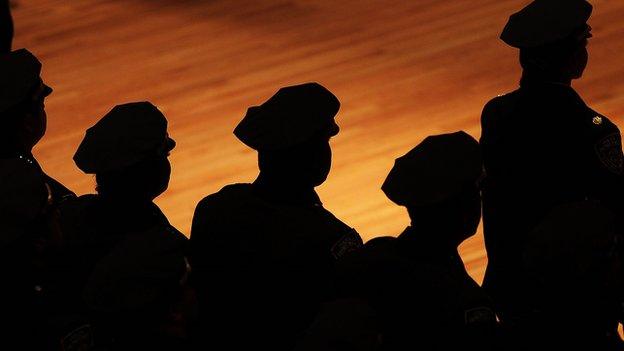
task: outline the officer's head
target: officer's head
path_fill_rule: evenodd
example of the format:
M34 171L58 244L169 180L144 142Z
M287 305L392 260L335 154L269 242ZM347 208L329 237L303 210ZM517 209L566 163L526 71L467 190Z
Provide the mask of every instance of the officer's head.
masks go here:
M424 205L408 205L407 208L411 221L414 226L429 230L433 233L438 232L447 236L444 239L454 245L458 245L466 239L472 236L476 233L481 217L481 202L480 187L477 181L471 184L466 184L460 192L441 202Z
M474 138L463 132L430 136L405 155L397 159L394 166L383 185L382 189L391 201L406 207L414 226L433 233L440 233L445 236L439 239L456 244L475 234L479 223L481 214L480 182L483 176L483 171L479 144Z
M82 171L96 176L97 189L100 194L120 198L151 201L167 189L171 171L171 166L168 159L169 153L175 146L175 142L167 135L167 122L165 117L155 106L148 102L121 104L114 108L92 127L88 130L74 157L75 162Z
M285 181L303 186L317 186L323 183L327 178L331 167L332 157L332 153L329 141L331 137L327 134L319 134L314 136L302 143L284 149L274 150L258 150L258 162L260 171L263 175L279 181Z
M550 76L562 79L576 79L581 78L588 62L588 52L587 47L589 38L592 37L590 25L584 25L577 29L567 37L559 41L532 48L524 48L520 50L520 62L523 69L528 72L533 73Z
M0 119L5 126L0 139L3 149L10 151L30 152L34 146L44 135L46 131L47 119L44 102L46 97L51 94L52 89L44 83L40 77L41 63L28 50L22 49L0 56L0 74L4 78L0 84Z
M143 200L150 201L154 199L164 192L168 187L171 171L171 166L168 158L169 152L164 153L155 153L136 163L125 168L97 173L95 175L97 185L96 190L101 195L118 198L132 198L138 200Z
M329 140L338 133L339 129L334 120L340 106L338 99L329 91L317 83L309 83L283 88L261 105L249 108L246 115L233 132L243 143L258 151L259 168L263 176L282 182L294 183L304 186L318 186L326 180L331 167L332 155Z
M580 78L587 65L588 57L587 46L588 40L591 36L591 28L587 23L592 11L592 5L585 0L535 0L520 11L510 17L501 35L501 39L510 46L520 49L520 62L525 72L554 80L568 80Z

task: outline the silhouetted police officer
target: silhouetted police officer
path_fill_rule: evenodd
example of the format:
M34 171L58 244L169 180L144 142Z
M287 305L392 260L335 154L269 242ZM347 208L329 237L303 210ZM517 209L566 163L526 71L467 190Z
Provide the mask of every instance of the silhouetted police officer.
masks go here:
M8 53L11 51L13 35L13 23L10 11L10 0L0 0L0 54Z
M613 326L620 308L616 288L619 271L618 238L615 232L615 218L612 212L594 201L582 201L562 205L555 208L527 235L527 244L523 252L523 265L527 278L522 292L530 305L511 327L510 339L519 350L622 350L624 346Z
M86 174L95 174L98 195L83 195L75 201L69 201L62 207L62 227L67 243L66 253L68 270L72 273L67 282L93 318L96 344L111 349L180 349L184 335L171 334L173 323L177 322L174 307L183 296L188 266L185 257L186 238L170 224L153 200L167 189L171 171L168 155L176 143L167 135L167 118L150 102L136 102L116 106L87 131L74 157L75 164Z
M521 253L526 244L526 235L555 205L587 199L595 199L620 214L622 188L623 160L619 130L608 118L590 109L571 86L571 81L581 77L588 61L587 44L592 32L587 22L593 7L585 0L536 0L510 18L500 38L509 45L520 49L520 62L523 72L519 90L493 99L485 106L482 116L482 143L485 167L488 177L484 187L484 232L489 261L483 285L500 309L500 316L503 322L513 322L513 316L523 310Z
M406 155L397 159L381 189L397 205L406 206L412 225L396 238L380 237L367 242L363 250L347 256L340 262L338 276L341 294L368 299L377 312L382 336L382 350L436 350L493 349L496 342L496 317L488 297L467 273L457 250L460 243L475 234L480 219L481 207L479 184L483 174L480 147L475 139L463 132L428 137Z
M50 87L44 84L40 76L41 64L33 54L23 48L9 54L0 56L0 107L0 120L3 126L0 130L0 158L4 159L11 158L19 158L31 163L40 170L52 192L54 200L59 203L69 198L75 197L74 193L55 180L44 174L32 153L32 149L44 135L46 131L47 117L44 106L44 99L53 92Z
M0 275L2 279L2 288L0 292L1 327L0 332L3 347L19 349L38 350L76 350L80 347L89 347L92 343L89 325L79 316L65 310L61 303L62 289L59 285L57 261L63 238L59 229L57 212L50 189L38 167L23 158L0 159Z
M228 185L218 192L203 199L196 208L190 237L192 254L191 261L198 293L202 323L199 333L207 344L223 350L262 349L281 350L292 349L296 339L312 321L321 302L330 298L333 293L331 273L335 260L346 252L361 245L361 238L354 230L339 220L324 208L314 188L325 181L331 166L330 138L338 133L338 127L333 118L339 110L339 100L330 92L315 82L283 88L260 106L251 107L233 132L241 141L258 152L260 174L253 183Z

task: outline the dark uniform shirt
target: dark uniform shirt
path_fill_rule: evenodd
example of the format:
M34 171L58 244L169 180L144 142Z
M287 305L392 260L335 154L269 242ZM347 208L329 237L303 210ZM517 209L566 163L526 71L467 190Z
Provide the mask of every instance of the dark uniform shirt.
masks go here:
M111 200L98 195L84 195L73 201L68 201L61 207L61 225L66 241L64 261L68 305L87 312L92 317L95 327L95 338L99 346L106 345L115 349L147 348L158 346L158 335L154 335L154 329L165 317L179 292L180 282L186 273L187 268L185 256L186 242L184 235L171 226L161 210L153 203L131 204Z
M255 184L237 184L226 186L220 191L203 199L198 205L194 216L191 237L191 262L200 305L203 331L201 336L208 338L205 342L224 350L259 349L281 350L293 348L296 339L312 321L321 303L333 296L332 273L334 261L348 251L361 245L361 239L355 231L339 220L323 207L314 191L302 194L280 194Z
M503 317L521 308L521 254L526 235L550 209L559 204L587 199L597 200L621 215L621 200L623 192L623 161L620 132L608 118L590 109L570 86L538 80L525 79L518 90L492 100L485 106L482 117L482 134L481 141L487 178L483 192L484 237L489 259L484 286L503 312Z
M495 341L496 321L490 300L478 285L467 273L456 249L440 246L412 228L408 228L397 238L383 237L370 240L362 250L345 257L339 264L337 276L340 295L366 298L377 312L381 333L383 350L435 350L490 349Z
M54 205L58 205L66 200L71 199L76 197L75 193L70 190L62 184L53 178L49 176L45 173L40 165L34 157L30 154L11 154L0 156L3 158L18 158L23 160L28 163L32 164L40 170L44 180L50 189Z
M12 328L7 335L21 343L23 347L39 348L56 346L60 337L83 322L59 309L59 300L62 296L61 282L59 276L61 270L56 256L47 252L43 255L35 252L33 241L40 240L47 241L50 229L42 215L35 223L30 223L32 235L42 236L37 238L31 237L23 238L4 250L0 255L2 276L10 287L1 293L5 315L10 316ZM49 188L53 200L52 207L57 206L69 199L75 198L75 194L60 183L46 174L32 155L26 154L3 154L2 159L19 159L34 166L41 175Z

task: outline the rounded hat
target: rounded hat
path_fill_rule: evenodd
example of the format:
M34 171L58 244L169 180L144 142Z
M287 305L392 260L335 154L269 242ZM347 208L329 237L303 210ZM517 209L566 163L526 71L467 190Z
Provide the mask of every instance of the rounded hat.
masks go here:
M88 174L94 174L119 170L133 165L151 156L169 151L175 147L175 142L167 135L167 121L164 115L150 102L135 102L116 106L87 131L73 158L77 166L84 172Z
M574 33L574 31L586 24L591 15L593 8L591 4L585 0L535 0L517 13L511 15L500 37L504 42L513 47L518 48L532 48L558 41L565 38Z
M320 133L326 133L329 137L337 134L339 130L334 118L340 107L340 103L336 96L318 83L306 83L282 88L268 100L259 106L250 107L244 117L234 130L236 137L248 146L256 150L275 150L288 148L306 141Z
M382 190L390 200L401 206L423 206L442 202L461 192L467 185L476 183L483 176L483 170L481 152L479 144L474 138L463 131L453 133L430 136L402 157L398 158L382 186Z

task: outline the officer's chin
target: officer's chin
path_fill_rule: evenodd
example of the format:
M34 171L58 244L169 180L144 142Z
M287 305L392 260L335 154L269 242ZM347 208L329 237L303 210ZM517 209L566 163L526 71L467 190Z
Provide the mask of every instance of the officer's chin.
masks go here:
M317 187L321 185L327 180L328 176L328 174L326 174L321 176L320 176L315 179L312 180L312 185L315 187Z
M157 198L165 192L168 188L168 182L164 184L153 194L151 201Z

